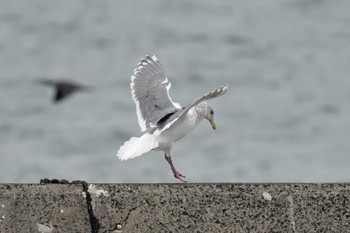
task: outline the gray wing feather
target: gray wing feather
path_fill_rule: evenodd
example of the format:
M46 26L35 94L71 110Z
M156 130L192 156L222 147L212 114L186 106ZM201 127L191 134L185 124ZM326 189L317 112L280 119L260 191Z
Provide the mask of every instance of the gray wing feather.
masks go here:
M134 74L131 78L131 92L136 106L136 110L138 118L138 122L142 132L150 128L156 127L158 121L168 114L176 111L181 108L179 104L173 102L169 95L169 91L171 84L167 78L163 67L159 61L154 55L148 56L141 60L134 72Z
M182 122L184 118L185 118L188 111L193 107L206 100L207 100L218 97L224 94L225 94L228 89L228 87L226 84L225 86L221 86L201 97L197 99L190 104L183 108L183 110L179 111L178 112L178 113L171 117L169 119L165 124L164 122L164 128L161 130L169 129L167 128L174 127L178 122Z

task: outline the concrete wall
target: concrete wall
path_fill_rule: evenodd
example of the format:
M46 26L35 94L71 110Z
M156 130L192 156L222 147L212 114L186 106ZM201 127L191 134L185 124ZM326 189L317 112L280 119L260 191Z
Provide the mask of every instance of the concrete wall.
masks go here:
M84 182L71 183L65 182L54 184L50 181L39 184L0 184L0 232L105 232L254 232L350 232L350 184L272 184L212 183L198 184L194 183L154 184L88 184Z

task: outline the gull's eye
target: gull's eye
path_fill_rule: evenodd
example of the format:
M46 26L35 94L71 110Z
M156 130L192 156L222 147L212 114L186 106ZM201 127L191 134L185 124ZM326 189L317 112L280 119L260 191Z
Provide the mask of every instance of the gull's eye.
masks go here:
M210 114L213 115L214 113L213 109L212 111L211 109Z

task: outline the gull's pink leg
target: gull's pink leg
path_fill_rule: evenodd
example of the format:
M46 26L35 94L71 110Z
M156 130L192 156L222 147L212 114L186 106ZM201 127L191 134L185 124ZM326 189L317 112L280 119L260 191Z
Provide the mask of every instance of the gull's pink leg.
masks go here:
M186 178L186 177L176 170L175 166L173 164L170 154L168 155L166 152L165 154L165 158L166 160L169 164L173 173L175 178L181 180L181 181L186 182L184 179L181 178Z

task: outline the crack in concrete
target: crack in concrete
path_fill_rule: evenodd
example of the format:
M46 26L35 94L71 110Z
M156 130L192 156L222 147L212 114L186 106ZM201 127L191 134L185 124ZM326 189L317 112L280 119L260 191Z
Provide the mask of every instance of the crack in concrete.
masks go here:
M133 207L130 209L129 210L125 218L121 222L117 223L113 229L109 229L103 232L103 233L114 232L122 232L123 225L124 225L124 229L126 224L125 224L128 220L131 214L131 212L135 210L145 204L140 204L140 205Z
M108 229L103 232L103 233L116 232L122 232L123 225L124 223L124 229L126 224L125 224L128 220L131 214L131 212L135 210L145 204L140 204L140 205L133 207L130 209L129 210L125 218L120 222L115 224L115 227L112 229Z
M83 189L84 194L85 192L85 197L87 205L87 209L89 217L89 221L91 226L91 232L94 233L98 233L100 228L100 224L99 221L94 214L93 209L92 203L92 199L91 195L89 191L89 187L87 182L83 181L77 180L70 182L66 181L68 180L64 180L52 179L52 180L44 178L46 179L40 179L40 184L81 184Z
M144 204L140 204L140 205L133 207L130 209L129 210L127 215L124 219L120 224L127 222L130 216L131 212L135 210Z
M88 184L84 181L82 181L81 184L83 188L83 190L86 194L87 208L88 211L91 228L91 232L94 233L98 233L100 228L100 224L99 221L94 214L93 209L92 203L92 199L91 195L88 190L89 189Z
M125 218L120 222L115 224L115 227L112 229L105 230L103 233L115 232L122 232L123 224L125 229L125 225L126 226L130 216L132 212L139 208L140 207L146 205L154 205L155 207L155 204L150 204L147 200L147 203L140 204L128 210L128 212ZM167 224L160 221L158 223L165 228L170 231L171 229L166 225Z

